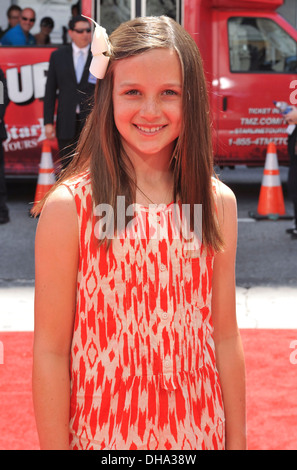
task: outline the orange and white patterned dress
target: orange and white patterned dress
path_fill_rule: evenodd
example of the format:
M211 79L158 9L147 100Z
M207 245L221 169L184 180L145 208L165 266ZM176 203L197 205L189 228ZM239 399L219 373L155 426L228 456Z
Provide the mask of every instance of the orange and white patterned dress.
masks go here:
M93 206L90 176L87 172L79 178L67 184L75 199L78 216L80 252L79 269L77 283L77 304L71 353L70 449L123 450L133 449L152 450L168 449L177 450L224 449L225 432L224 427L224 413L218 373L216 368L211 315L212 275L214 257L207 255L202 245L196 252L185 249L188 245L173 236L171 230L164 231L164 220L170 220L173 204L165 206L156 206L153 210L137 204L137 223L145 228L145 236L128 236L115 238L108 250L93 236L99 218L92 214ZM158 236L151 236L159 226Z

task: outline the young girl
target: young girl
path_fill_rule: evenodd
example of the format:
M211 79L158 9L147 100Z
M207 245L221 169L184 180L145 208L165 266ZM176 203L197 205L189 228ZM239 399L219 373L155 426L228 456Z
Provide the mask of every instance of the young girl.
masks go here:
M245 449L245 377L242 347L235 314L236 202L232 191L213 178L211 141L207 93L200 56L196 45L182 27L167 17L145 17L126 22L111 34L109 47L96 48L101 40L97 28L93 40L94 62L91 68L98 78L94 107L81 136L75 159L44 204L36 236L36 283L33 388L36 419L41 449ZM175 214L183 207L191 207L186 222L189 231L184 233ZM197 221L196 207L202 207L202 229ZM199 244L199 226L203 237Z

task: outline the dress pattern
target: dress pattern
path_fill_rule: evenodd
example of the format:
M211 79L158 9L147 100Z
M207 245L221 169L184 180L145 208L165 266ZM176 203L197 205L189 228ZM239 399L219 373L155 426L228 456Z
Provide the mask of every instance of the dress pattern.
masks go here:
M78 216L80 247L80 257L77 284L77 304L73 335L70 370L71 380L70 449L123 450L133 449L152 450L177 450L224 449L224 413L218 373L216 369L211 314L212 273L214 256L202 248L189 250L189 245L173 235L172 224L173 204L148 208L136 204L134 224L127 228L126 236L114 238L109 249L99 245L94 233L98 232L98 217L92 214L92 197L90 176L87 171L82 177L67 183L75 199Z

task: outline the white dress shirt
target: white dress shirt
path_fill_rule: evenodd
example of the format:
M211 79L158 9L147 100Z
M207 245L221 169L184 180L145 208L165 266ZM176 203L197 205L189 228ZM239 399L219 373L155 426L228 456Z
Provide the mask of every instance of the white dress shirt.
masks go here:
M76 68L76 67L78 59L80 52L83 52L84 56L85 62L87 61L88 53L89 53L90 45L88 45L84 48L79 48L76 44L72 43L73 58L74 66L75 70Z

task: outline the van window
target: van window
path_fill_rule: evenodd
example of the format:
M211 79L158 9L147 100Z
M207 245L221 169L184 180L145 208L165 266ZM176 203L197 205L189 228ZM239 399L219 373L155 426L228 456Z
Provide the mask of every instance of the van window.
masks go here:
M155 16L166 15L173 18L180 23L181 0L123 0L119 1L111 0L104 0L97 4L97 16L101 25L104 26L109 34L123 22L128 21L131 17L144 16Z
M113 30L117 28L121 23L129 20L131 16L131 11L130 0L123 0L120 2L116 2L113 0L105 0L104 2L100 2L100 7L98 2L97 18L99 23L106 29L108 34L111 34Z
M230 66L231 72L292 73L297 72L297 42L290 36L274 21L267 18L245 17L234 17L229 19L228 24L229 51L230 57Z
M146 2L146 15L149 16L154 16L165 15L170 17L176 20L176 21L180 21L179 15L180 7L180 2L175 0L150 0Z

